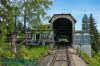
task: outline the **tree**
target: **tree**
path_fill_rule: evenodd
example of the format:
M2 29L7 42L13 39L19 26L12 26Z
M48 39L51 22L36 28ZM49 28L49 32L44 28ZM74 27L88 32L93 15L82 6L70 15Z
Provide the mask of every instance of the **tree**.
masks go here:
M15 16L16 17L16 14L18 14L18 11L17 10L19 9L16 6L14 6L14 3L9 0L0 0L0 14L1 16L0 16L0 31L2 32L0 33L0 48L2 48L3 50L8 47L9 45L8 43L7 46L4 45L8 42L5 42L8 37L8 34L14 33L14 29L15 29L15 22L16 22ZM11 47L13 47L15 49L17 48L15 46L17 46L15 44L12 43L11 45ZM16 51L16 50L13 51L12 52ZM11 48L12 50L14 50ZM6 47L4 48L4 47ZM10 35L9 35L10 36ZM3 48L4 48L4 49Z
M16 0L16 3L15 0L0 0L0 41L1 39L0 43L1 44L2 44L1 42L5 42L6 36L7 38L6 34L10 34L15 32L14 30L16 21L16 17L19 16L21 18L22 18L23 21L20 22L24 22L25 34L26 32L26 30L27 26L25 25L29 25L31 27L35 26L37 24L41 23L43 19L45 19L47 17L46 12L47 9L49 9L49 7L52 3L52 1L48 0ZM18 24L17 26L20 32L22 29L22 23Z
M93 35L91 42L92 40L92 46L93 50L97 53L98 52L99 40L99 33L96 27L96 24L95 19L94 19L92 14L90 14L89 21L89 31L91 35Z
M82 20L82 30L88 31L89 26L89 22L88 17L85 13L84 16Z
M24 17L24 32L25 32L25 38L26 38L26 33L27 31L26 31L26 26L27 24L30 24L31 28L37 24L38 24L43 21L42 21L45 17L46 16L46 11L52 3L52 1L49 0L23 0L23 5L22 5L22 9L24 13L23 13L23 17ZM25 40L25 44L26 44L26 41L27 39ZM26 24L26 23L28 23Z
M19 9L15 6L14 6L13 2L12 4L10 0L2 0L0 1L1 3L1 7L2 9L1 8L2 17L4 21L3 20L3 24L5 20L5 26L7 29L7 33L13 33L14 32L15 22L15 16L17 13L17 11L15 10ZM3 8L5 10L2 10Z
M1 31L0 36L0 44L6 43L5 42L7 32L7 28L6 30L7 27L8 19L9 14L8 16L8 9L10 8L8 4L7 5L7 1L9 4L9 1L5 0L0 0L0 33ZM0 46L2 46L1 44Z
M24 27L22 23L23 22L18 21L17 30L19 33L22 33Z
M53 3L49 0L24 0L23 5L22 3L22 8L24 12L23 14L24 18L24 24L26 21L29 25L30 23L31 28L32 27L37 24L38 24L43 21L44 18L45 20L46 16L46 10L50 8L48 7Z

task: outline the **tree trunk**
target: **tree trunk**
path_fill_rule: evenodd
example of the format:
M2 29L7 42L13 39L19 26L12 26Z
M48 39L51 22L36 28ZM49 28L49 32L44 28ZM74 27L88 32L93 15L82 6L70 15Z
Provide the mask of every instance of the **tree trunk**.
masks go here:
M13 53L16 53L16 35L14 34L12 34L11 37L12 38L11 43L11 49Z

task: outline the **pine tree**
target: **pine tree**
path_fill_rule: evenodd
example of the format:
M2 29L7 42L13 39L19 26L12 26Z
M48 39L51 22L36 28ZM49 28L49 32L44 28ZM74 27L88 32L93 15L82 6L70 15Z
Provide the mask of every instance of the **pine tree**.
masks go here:
M89 22L88 17L85 13L84 16L82 20L82 30L88 31L88 26L89 28L88 24Z
M91 37L92 45L92 49L97 53L98 52L99 40L99 35L98 31L96 27L96 24L95 19L94 19L92 14L90 14L89 21L89 31L91 35L93 35L92 39Z

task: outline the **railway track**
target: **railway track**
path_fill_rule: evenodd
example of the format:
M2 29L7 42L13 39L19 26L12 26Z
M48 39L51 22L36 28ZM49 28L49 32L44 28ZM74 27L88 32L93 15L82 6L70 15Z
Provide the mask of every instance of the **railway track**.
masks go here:
M59 45L56 47L56 51L51 64L49 65L52 66L71 66L70 63L70 58L68 53L67 46L63 45Z
M76 50L74 49L69 45L70 46L62 45L56 45L53 50L54 51L50 52L50 54L41 60L41 62L36 66L87 66L86 63L82 60L83 59L78 56L80 55L78 55Z

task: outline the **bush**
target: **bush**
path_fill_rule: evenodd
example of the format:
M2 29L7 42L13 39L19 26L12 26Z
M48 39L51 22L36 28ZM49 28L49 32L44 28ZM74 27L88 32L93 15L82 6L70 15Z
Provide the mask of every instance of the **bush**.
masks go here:
M19 59L23 59L35 61L39 59L39 57L40 59L42 55L47 52L48 48L47 46L42 46L31 48L26 48L25 46L21 46L20 51L15 54L14 54L9 50L5 49L7 50L0 50L0 60L11 59L18 58ZM22 63L26 61L17 61L18 62L22 62ZM11 61L5 61L8 62L13 62ZM0 62L1 65L3 63L1 62ZM16 62L16 61L12 61L15 62Z
M17 55L19 56L16 56L22 59L33 60L38 60L43 54L47 52L48 47L46 46L41 46L33 48L27 48L24 46L23 45L20 49L20 53L19 51Z
M9 50L0 50L0 60L3 60L11 58L15 58L17 56L15 55Z
M93 57L96 58L96 59L100 64L100 51Z
M88 55L83 52L80 52L81 56L88 65L89 66L100 66L100 52L93 57L88 56Z
M3 43L2 45L1 43L0 50L0 60L3 60L9 58L15 58L16 56L12 53L10 49L10 45L7 43Z
M100 66L100 64L98 63L92 63L88 64L88 66Z

